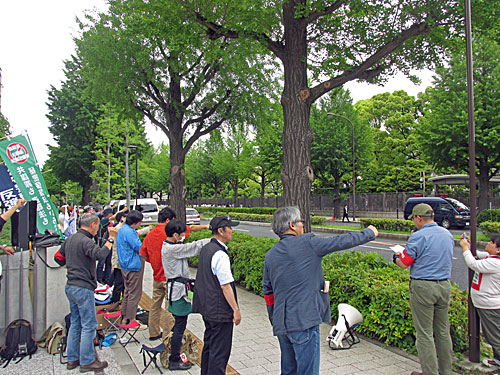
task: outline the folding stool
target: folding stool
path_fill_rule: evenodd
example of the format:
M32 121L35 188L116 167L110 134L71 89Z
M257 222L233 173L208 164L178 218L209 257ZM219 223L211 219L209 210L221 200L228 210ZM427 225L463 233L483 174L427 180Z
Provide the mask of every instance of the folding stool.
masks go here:
M119 329L118 324L121 317L121 312L119 311L117 312L112 312L108 313L104 312L103 317L109 324L103 331L104 336L106 336L109 332L118 331Z
M141 351L143 355L143 358L145 369L140 373L143 374L151 364L153 362L155 366L161 374L163 374L157 362L157 355L163 352L165 348L165 344L161 344L155 347L149 347L143 344L142 347ZM146 354L148 354L149 358L149 362L146 363Z
M122 340L120 340L120 342L124 348L125 347L132 341L134 341L139 344L141 343L135 338L135 334L139 331L140 323L135 320L134 320L125 325L118 323L118 326L124 330L124 332L120 339L122 339L128 334L129 336L128 341L127 339L126 343L122 343Z

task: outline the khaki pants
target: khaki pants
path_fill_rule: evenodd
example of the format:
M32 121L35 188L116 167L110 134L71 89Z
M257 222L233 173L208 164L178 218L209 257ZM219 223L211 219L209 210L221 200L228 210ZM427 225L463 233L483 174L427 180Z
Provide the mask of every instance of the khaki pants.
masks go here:
M142 264L140 271L125 271L122 269L122 274L124 282L124 293L122 303L122 313L123 319L127 319L131 321L135 320L138 306L140 300L142 296L142 288L144 269L144 259L141 258Z
M163 302L167 297L167 285L166 281L159 282L153 281L153 285L152 304L149 313L149 317L148 321L150 337L155 337L161 334L160 324L161 312Z
M450 375L452 368L452 343L450 333L450 327L448 314L451 294L451 284L449 280L445 281L437 281L415 280L412 279L410 283L410 305L412 313L414 326L416 331L416 345L421 366L424 375Z
M494 358L500 361L500 309L482 309L476 308L480 318L482 330L484 335L486 339L493 349Z

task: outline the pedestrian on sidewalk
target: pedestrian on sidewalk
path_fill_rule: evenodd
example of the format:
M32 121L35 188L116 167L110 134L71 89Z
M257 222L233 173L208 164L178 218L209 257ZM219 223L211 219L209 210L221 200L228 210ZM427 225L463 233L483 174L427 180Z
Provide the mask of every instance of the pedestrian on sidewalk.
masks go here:
M167 280L168 302L168 311L174 316L175 322L174 326L172 330L171 352L168 366L169 370L186 370L192 367L189 362L184 363L181 359L180 354L183 336L187 323L188 316L192 311L191 300L188 296L189 281L192 281L188 263L188 258L198 256L203 246L210 242L210 238L203 239L185 244L181 242L185 239L187 228L185 224L175 218L167 223L164 230L166 237L161 250L161 259L163 264L164 276Z
M167 224L176 217L175 211L168 207L164 207L158 214L158 223L152 231L145 237L139 254L148 262L150 263L153 270L153 284L152 303L149 314L148 323L150 338L151 341L161 339L162 335L160 327L161 308L167 295L166 282L162 260L162 246L167 237L165 230ZM185 232L186 239L192 229L194 231L202 229L208 229L208 225L195 225L191 226L187 226Z
M470 292L471 300L479 315L481 323L482 330L488 342L493 348L493 359L486 359L482 362L488 366L500 367L500 234L496 233L490 235L490 240L485 249L487 251L476 251L477 260L470 250L470 244L463 233L461 237L460 245L463 250L464 260L468 267L475 272L472 283Z
M65 259L67 270L67 282L65 291L70 304L71 322L67 340L67 369L72 370L80 365L80 372L95 371L102 370L108 366L107 361L100 361L95 357L94 348L94 340L96 333L97 323L95 309L94 291L97 286L95 261L107 258L118 231L114 228L110 228L108 239L101 248L92 239L97 233L100 221L96 214L83 214L80 223L80 229L63 243L59 252L61 259Z
M343 209L343 215L342 222L344 222L344 219L347 219L347 222L349 222L348 211L348 205L346 204Z
M410 218L414 223L417 229L409 238L404 251L398 255L394 254L394 263L403 269L410 268L410 304L416 335L416 346L421 366L423 372L412 371L411 375L431 374L450 375L452 371L452 344L448 314L451 296L451 282L450 282L454 244L454 238L449 231L437 225L434 221L434 213L431 206L423 202L414 206Z
M124 282L124 294L122 302L122 310L123 324L128 324L136 319L137 308L142 295L142 288L144 269L144 260L139 254L142 243L139 238L136 230L141 226L143 218L143 214L136 210L131 210L126 217L125 225L119 230L117 238L117 250L118 258Z
M204 342L201 361L201 375L224 375L231 351L233 327L241 322L241 314L237 301L237 297L226 244L233 236L233 227L240 223L232 221L227 216L216 216L211 220L209 228L212 232L212 239L201 249L196 280L196 288L193 301L192 312L201 313L205 325Z
M376 227L371 226L357 233L349 233L326 238L316 236L312 233L304 234L304 222L297 207L285 207L279 209L274 213L272 229L280 238L279 242L268 251L265 258L263 280L263 292L274 335L278 337L281 353L281 375L319 375L320 349L319 324L331 321L330 303L322 268L322 260L324 256L333 252L351 248L375 239L378 234Z

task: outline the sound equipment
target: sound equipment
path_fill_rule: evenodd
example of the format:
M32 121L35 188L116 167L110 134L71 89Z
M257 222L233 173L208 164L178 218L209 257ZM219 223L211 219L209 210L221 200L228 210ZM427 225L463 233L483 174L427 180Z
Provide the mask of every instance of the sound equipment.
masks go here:
M342 303L337 306L338 308L339 314L337 322L332 328L326 340L328 341L331 349L349 349L355 344L360 342L359 338L353 328L364 320L361 314L356 308L348 304ZM343 347L345 343L346 347Z

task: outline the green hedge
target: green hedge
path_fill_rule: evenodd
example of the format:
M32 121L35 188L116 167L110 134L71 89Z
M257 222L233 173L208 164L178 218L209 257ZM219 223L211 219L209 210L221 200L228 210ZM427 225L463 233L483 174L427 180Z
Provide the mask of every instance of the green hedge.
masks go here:
M274 215L264 214L257 214L237 212L229 211L226 212L218 211L211 212L214 216L219 215L228 215L232 219L240 221L244 221L261 222L271 223ZM320 217L311 217L311 225L325 225L328 220L324 217L318 216Z
M478 225L482 223L487 221L494 222L500 222L500 209L487 209L480 212L477 217L477 221Z
M351 252L335 253L325 257L323 263L325 278L331 281L330 298L332 309L332 320L337 321L337 303L353 304L362 314L365 319L358 329L364 334L387 344L415 352L415 336L409 304L409 271L401 269L374 253ZM228 253L233 263L232 267L235 280L241 285L262 295L262 276L265 254L278 240L265 237L254 237L248 234L235 232L232 241L228 243ZM467 293L459 290L455 284L453 288L450 315L451 333L455 352L466 352L468 343L467 332ZM208 230L191 233L187 240L191 241L211 236ZM190 263L197 266L198 258L191 258Z
M416 229L413 221L400 219L387 219L365 218L361 218L360 221L361 225L366 228L370 225L374 226L380 231L386 230L391 231L407 232L411 232L412 230Z
M493 233L500 233L500 222L490 221L484 221L478 225L482 233L488 236Z
M243 207L218 207L200 206L194 208L200 213L209 213L216 214L214 213L223 214L227 214L231 212L246 213L250 214L273 215L277 208L263 207L253 207L249 208Z

